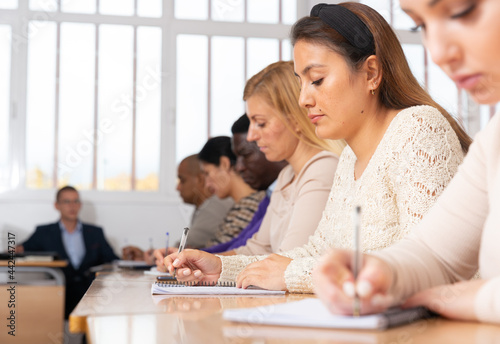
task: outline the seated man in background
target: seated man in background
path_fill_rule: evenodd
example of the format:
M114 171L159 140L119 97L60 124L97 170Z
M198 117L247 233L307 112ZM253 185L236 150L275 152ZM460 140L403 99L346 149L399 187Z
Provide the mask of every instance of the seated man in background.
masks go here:
M231 198L221 199L214 195L212 191L205 187L205 175L201 169L200 162L196 153L183 159L178 166L178 180L177 189L184 203L194 205L195 209L191 218L189 235L185 246L192 248L203 248L205 243L213 238L219 226L223 221L227 213L234 203ZM133 246L128 246L123 249L124 259L143 261L151 265L154 265L153 250L143 252L140 248Z
M60 220L52 224L38 226L32 236L21 245L16 247L16 252L21 253L25 251L47 251L56 252L60 258L70 261L68 266L62 269L66 279L65 320L85 293L94 278L94 274L89 271L91 267L111 262L118 258L106 240L102 228L80 222L78 217L81 206L78 190L71 186L66 186L57 191L55 207L60 212Z
M177 189L184 203L193 204L195 207L191 220L189 235L186 244L187 247L194 248L199 248L203 247L205 243L213 238L220 224L234 203L230 197L221 199L214 195L205 185L205 175L201 168L197 154L186 157L179 165L178 170L178 182Z
M250 223L247 226L237 237L228 242L216 245L203 249L205 251L212 253L218 253L232 250L244 245L248 239L252 237L259 229L270 201L270 197L275 185L276 180L280 172L287 163L286 161L274 162L268 161L255 142L248 142L246 138L250 123L246 114L243 114L233 125L231 129L233 135L232 140L232 145L233 151L237 157L237 162L235 168L240 174L246 183L256 190L266 190L266 196L262 200Z

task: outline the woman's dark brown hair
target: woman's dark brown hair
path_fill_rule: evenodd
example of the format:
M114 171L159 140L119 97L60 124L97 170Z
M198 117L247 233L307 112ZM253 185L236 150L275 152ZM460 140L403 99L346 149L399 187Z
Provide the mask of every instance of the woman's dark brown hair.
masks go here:
M448 121L458 137L463 150L466 154L472 140L459 124L448 112L432 99L428 92L423 89L412 73L398 39L390 26L380 14L370 7L359 3L348 2L339 4L357 15L365 24L373 35L375 46L375 54L381 64L382 74L382 80L377 92L381 104L390 109L402 109L419 105L428 105L437 108ZM353 71L359 70L364 61L370 56L362 53L359 49L353 46L341 35L318 17L303 17L292 27L291 40L293 45L300 40L325 46L344 57L347 63Z

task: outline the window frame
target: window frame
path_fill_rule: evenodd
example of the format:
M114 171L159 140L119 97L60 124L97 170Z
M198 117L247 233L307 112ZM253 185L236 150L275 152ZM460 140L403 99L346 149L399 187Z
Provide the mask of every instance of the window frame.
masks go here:
M209 36L229 36L242 37L246 40L254 37L279 39L281 48L281 41L288 38L291 25L241 22L227 22L207 20L197 20L175 19L174 14L174 1L163 1L162 17L156 18L147 18L135 16L121 16L93 14L64 13L59 10L54 12L35 11L29 10L29 0L19 0L18 8L12 10L0 9L0 24L10 25L12 29L10 112L9 117L9 143L10 189L0 193L0 202L28 200L38 202L53 201L56 189L27 189L26 184L26 163L25 159L26 141L26 104L28 44L26 31L30 21L50 20L57 23L66 22L101 24L143 26L154 26L162 29L162 59L161 124L159 178L160 183L158 191L132 191L81 190L84 199L93 203L102 203L123 204L128 203L179 204L179 197L175 189L176 185L176 161L176 127L176 38L178 34L195 34ZM296 0L297 19L307 14L309 5L307 0ZM210 108L207 108L207 120L210 124ZM208 0L210 9L213 0ZM245 19L247 10L245 6Z

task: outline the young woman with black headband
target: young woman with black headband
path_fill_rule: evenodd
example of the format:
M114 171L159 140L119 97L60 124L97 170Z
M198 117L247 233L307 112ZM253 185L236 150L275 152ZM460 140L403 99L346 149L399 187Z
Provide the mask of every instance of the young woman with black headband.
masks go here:
M363 251L378 250L393 244L408 234L433 204L456 172L471 140L446 111L434 102L413 76L397 38L388 24L376 11L365 5L357 3L344 3L339 5L318 4L312 9L311 16L303 18L294 25L291 38L294 45L295 72L301 85L299 103L308 110L308 117L316 126L316 134L323 139L345 139L348 145L342 153L329 199L318 227L308 244L280 255L217 257L194 251L188 251L165 258L165 265L170 269L183 266L188 261L198 268L193 272L186 267L178 277L183 280L236 280L239 286L255 285L269 289L287 290L291 292L312 292L311 272L318 258L328 249L333 247L350 248L352 243L352 211L358 204L362 209Z
M500 324L500 211L500 115L496 113L482 132L478 133L459 171L438 201L408 238L374 256L366 255L363 260L365 264L358 277L356 286L360 297L362 313L380 312L393 305L405 303L404 307L425 306L447 318ZM401 7L423 31L424 43L433 59L456 84L460 88L466 90L477 103L486 104L498 103L500 99L500 20L500 0L444 0L440 1L418 0L400 0ZM348 314L352 311L352 293L345 293L344 284L354 284L351 269L347 263L351 258L351 252L346 250L336 250L325 258L314 274L317 293L333 312ZM495 342L499 338L491 339L483 332L475 338L477 342ZM480 279L470 279L478 269L481 275Z

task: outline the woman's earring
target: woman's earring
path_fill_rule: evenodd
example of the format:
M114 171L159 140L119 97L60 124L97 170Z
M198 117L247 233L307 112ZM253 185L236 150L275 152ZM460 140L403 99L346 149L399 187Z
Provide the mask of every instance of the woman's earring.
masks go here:
M372 95L375 95L375 89L372 89L371 92Z

